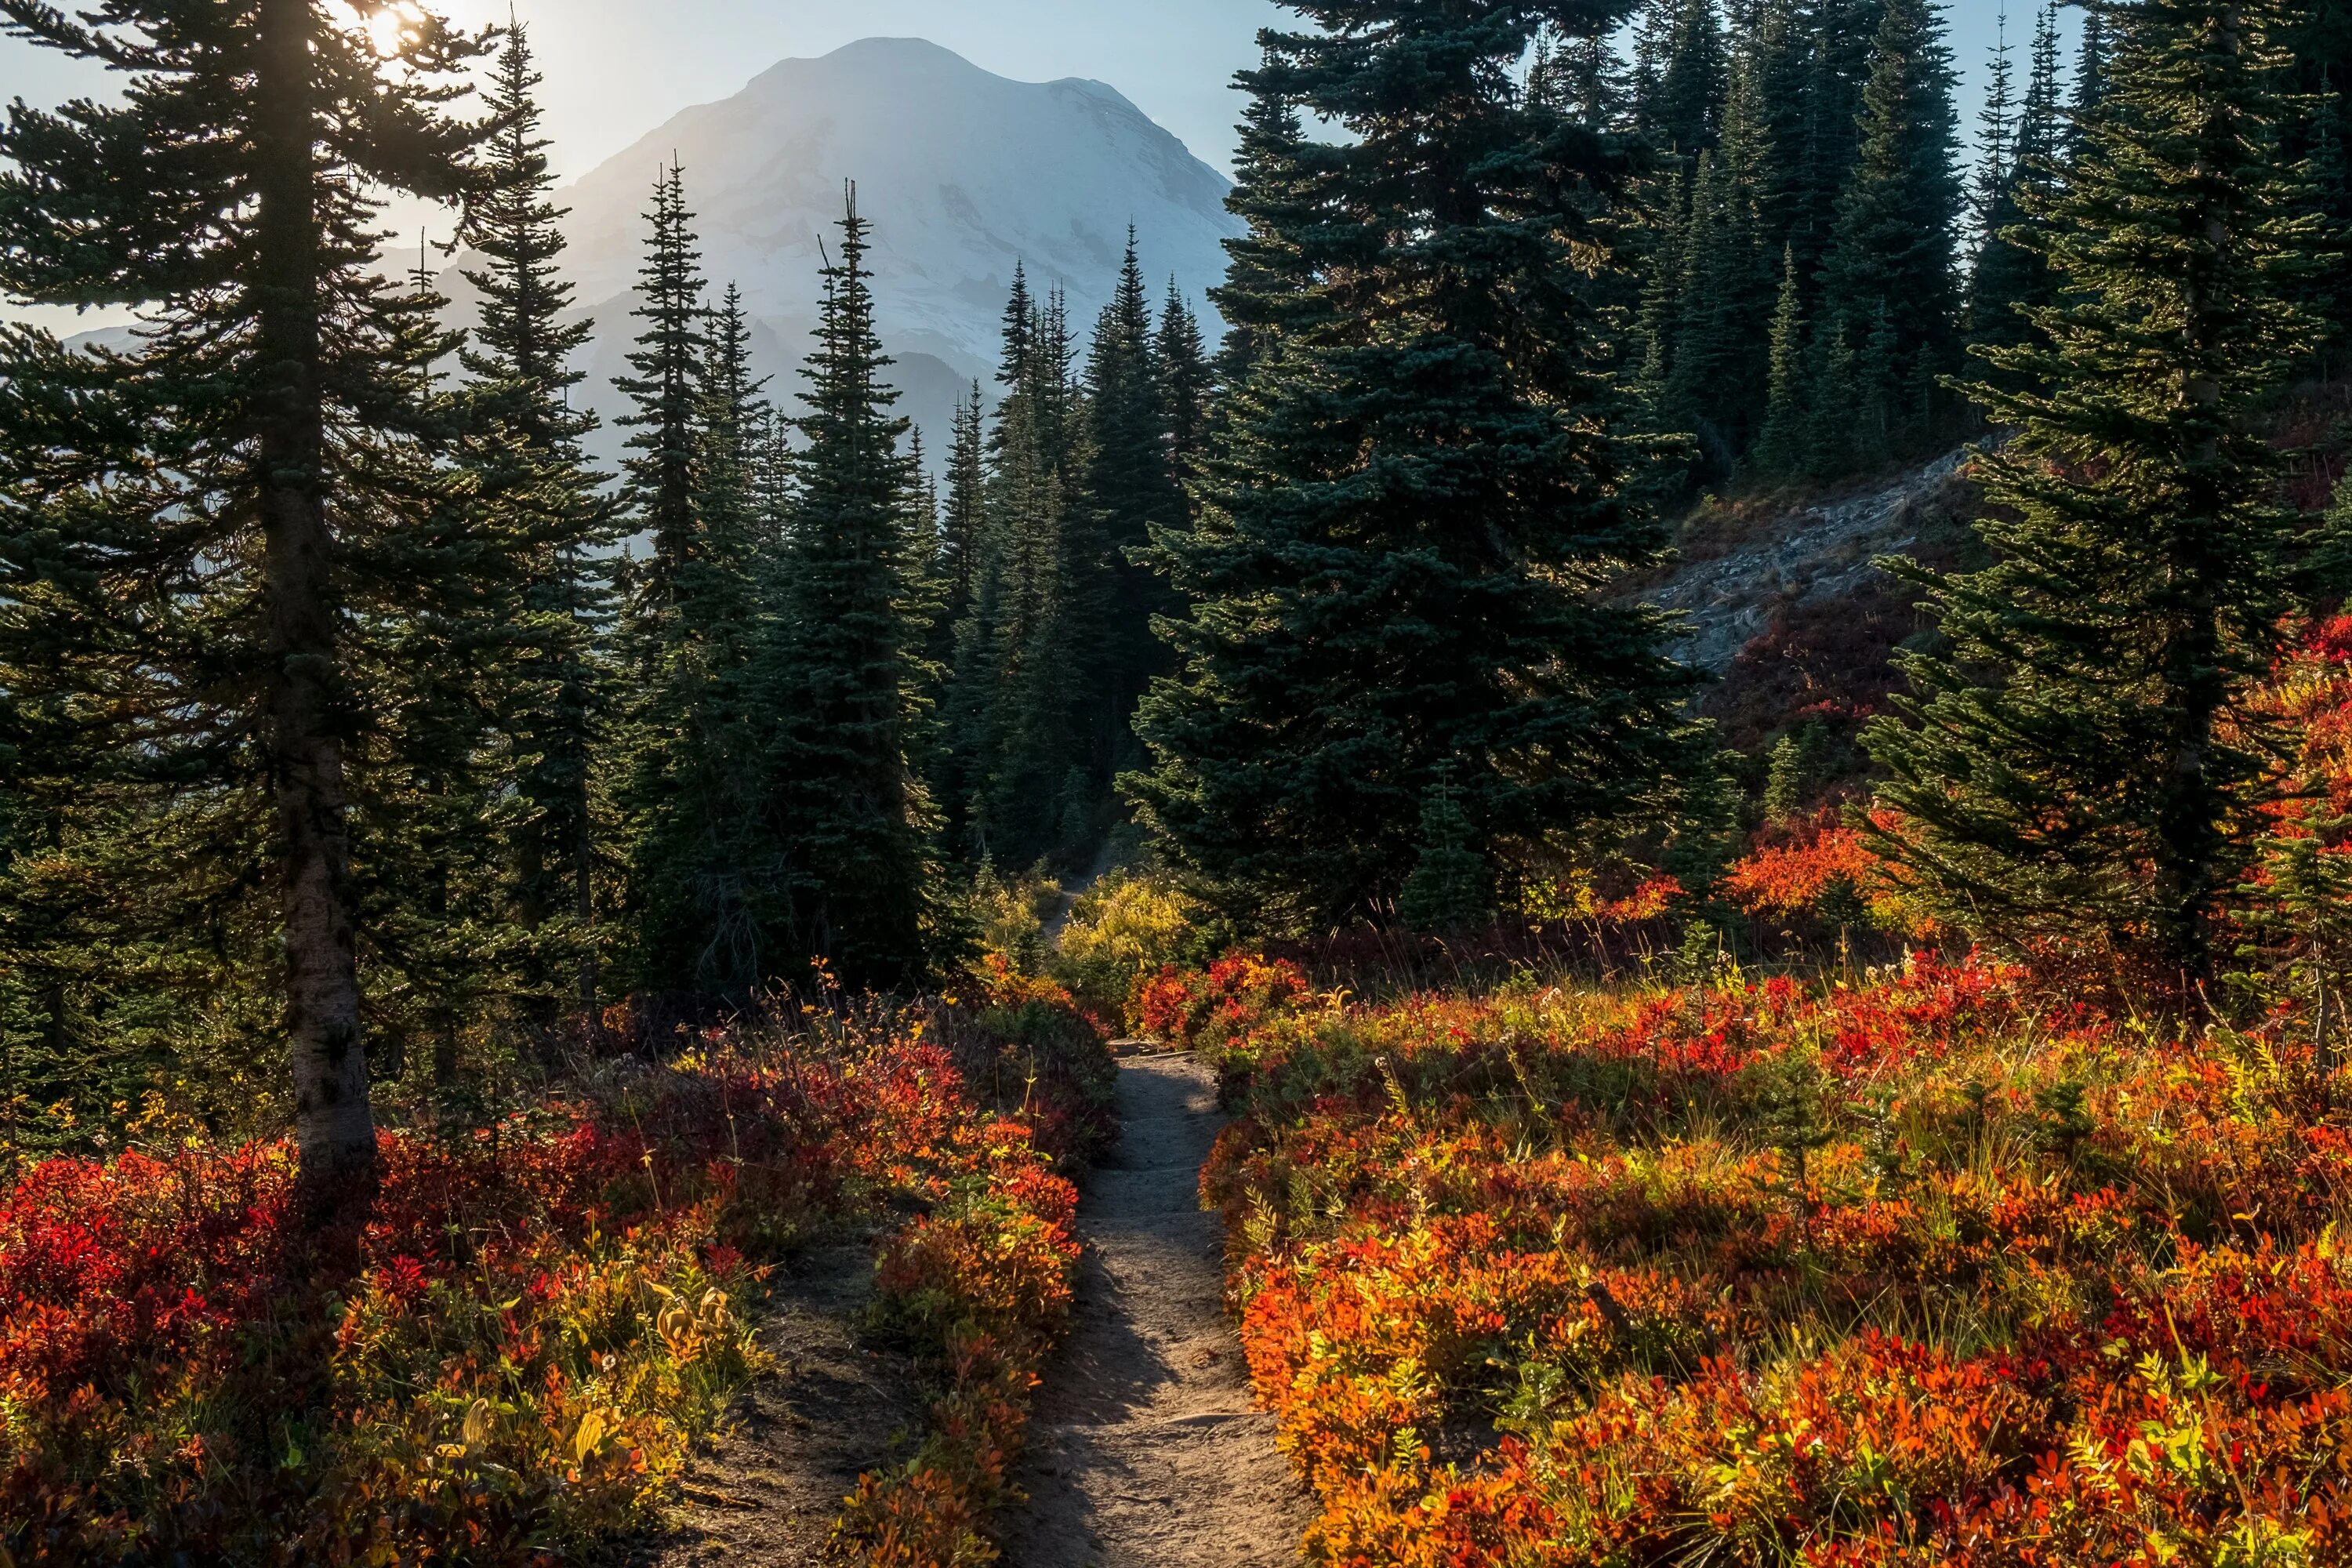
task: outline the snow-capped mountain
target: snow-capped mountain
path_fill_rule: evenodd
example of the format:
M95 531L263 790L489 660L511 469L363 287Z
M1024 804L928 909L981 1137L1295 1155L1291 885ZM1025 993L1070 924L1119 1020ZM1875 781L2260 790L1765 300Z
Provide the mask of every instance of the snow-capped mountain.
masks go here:
M917 39L868 39L818 59L790 59L763 73L732 100L688 110L561 193L572 247L564 264L599 329L587 398L607 416L622 410L609 379L623 369L651 184L668 158L679 159L713 290L735 281L758 323L755 350L778 395L791 395L819 300L821 247L835 244L845 181L856 181L860 211L871 225L877 319L910 415L940 446L953 401L977 377L992 388L1002 313L1017 261L1037 290L1066 289L1074 323L1084 332L1111 292L1130 223L1156 292L1171 275L1199 307L1225 268L1222 241L1239 228L1223 206L1229 183L1110 87L1083 79L1029 85L993 76L942 47Z

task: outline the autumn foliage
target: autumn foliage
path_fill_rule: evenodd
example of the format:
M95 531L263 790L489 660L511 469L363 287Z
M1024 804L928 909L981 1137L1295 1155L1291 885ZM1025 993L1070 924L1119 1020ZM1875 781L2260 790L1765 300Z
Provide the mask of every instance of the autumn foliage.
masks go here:
M1485 998L1428 997L1269 1022L1250 1045L1246 1114L1222 1141L1203 1189L1230 1219L1233 1270L1255 1384L1321 1504L1308 1558L1349 1568L1511 1568L1600 1563L2311 1564L2352 1560L2352 1262L2336 1226L2352 1182L2340 1081L2286 1030L2183 1034L2123 1023L2040 995L2017 969L1923 958L1848 987L1738 978L1702 991L1511 989Z
M904 1471L869 1479L839 1533L842 1562L967 1562L1019 1439L1030 1388L1067 1311L1074 1194L1022 1119L983 1106L927 1019L906 1016L883 1027L773 1040L713 1036L697 1057L606 1083L572 1102L453 1138L386 1133L383 1184L351 1272L328 1270L294 1216L294 1158L284 1145L185 1147L34 1165L0 1199L0 1562L555 1563L586 1542L656 1521L669 1481L761 1360L751 1329L768 1262L854 1217L901 1215L879 1258L881 1307L930 1369L939 1394L929 1444ZM884 1516L949 1549L937 1557L893 1555L871 1521Z

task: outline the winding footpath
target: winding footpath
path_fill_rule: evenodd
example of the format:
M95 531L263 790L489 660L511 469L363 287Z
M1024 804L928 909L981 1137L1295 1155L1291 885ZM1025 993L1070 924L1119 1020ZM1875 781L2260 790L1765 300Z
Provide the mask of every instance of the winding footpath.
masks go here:
M1221 1122L1211 1070L1189 1057L1158 1056L1127 1060L1118 1089L1125 1132L1117 1156L1095 1172L1079 1214L1086 1248L1072 1337L1041 1393L1021 1484L1032 1501L1007 1524L1006 1568L1277 1568L1295 1563L1311 1513L1301 1489L1275 1447L1273 1417L1254 1410L1243 1360L1223 1308L1222 1239L1218 1216L1201 1211L1196 1184Z

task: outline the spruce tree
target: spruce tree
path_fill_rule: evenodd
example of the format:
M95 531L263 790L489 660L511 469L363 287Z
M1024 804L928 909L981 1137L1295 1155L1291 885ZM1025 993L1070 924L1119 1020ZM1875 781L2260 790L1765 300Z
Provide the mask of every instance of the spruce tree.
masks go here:
M1885 847L1917 885L1959 923L2010 941L2052 936L2103 942L2144 961L2159 977L2200 982L2212 972L2211 915L2242 863L2263 763L2263 729L2242 700L2281 652L2285 526L2273 498L2277 460L2248 417L2275 386L2310 325L2289 300L2311 257L2311 226L2276 143L2285 67L2278 7L2260 0L2147 0L2135 8L2067 184L2040 204L2038 242L2062 285L2060 303L2035 310L2036 342L1991 353L2002 375L1980 395L1990 418L2012 437L1979 458L1990 505L1979 527L1997 562L1983 571L1941 577L1916 572L1950 651L1905 661L1916 695L1868 734L1903 823Z
M2032 224L2027 206L2042 207L2058 173L2063 126L2058 100L2058 19L2054 4L2038 16L2027 87L2012 137L1998 167L1988 164L1984 230L1969 279L1966 317L1967 338L1971 346L1994 348L2021 345L2031 334L2028 312L2053 300L2052 279L2038 245L2016 230Z
M1929 0L1888 0L1873 44L1871 72L1864 92L1860 145L1852 178L1841 197L1816 330L1836 341L1829 353L1859 362L1865 373L1853 384L1860 407L1824 406L1822 416L1852 424L1865 458L1906 455L1942 437L1941 378L1958 368L1956 244L1963 200L1954 158L1957 122L1951 95L1953 77L1940 15Z
M1154 534L1182 522L1185 510L1171 463L1170 423L1154 350L1153 320L1131 234L1117 289L1096 328L1086 371L1089 432L1086 481L1088 501L1103 519L1109 574L1109 603L1099 653L1087 659L1090 732L1097 779L1105 796L1115 772L1133 763L1130 717L1150 680L1162 672L1162 647L1153 630L1153 619L1176 607L1148 556Z
M1199 320L1171 279L1154 338L1153 359L1167 426L1170 468L1181 486L1194 475L1203 445L1210 411L1211 374L1205 343Z
M1217 380L1228 389L1243 384L1250 367L1269 354L1283 338L1305 329L1318 299L1294 237L1308 220L1316 196L1300 157L1305 134L1297 107L1276 92L1254 92L1240 128L1234 185L1227 199L1228 209L1248 226L1244 236L1224 242L1230 262L1223 280L1209 296L1228 329L1216 358Z
M536 94L540 84L525 27L509 31L485 100L498 130L486 152L487 189L469 210L461 237L482 260L465 273L481 305L465 361L471 418L459 461L475 480L475 502L515 560L494 721L504 740L516 809L503 827L516 919L530 937L528 1003L542 1026L567 992L581 1021L595 1017L600 993L595 876L605 823L596 777L612 721L613 690L598 645L613 611L607 557L615 529L581 447L596 427L594 416L572 409L570 393L585 377L570 362L593 333L588 319L565 320L574 291L557 271L564 247Z
M36 303L140 307L151 326L131 349L83 354L26 328L0 329L0 416L9 464L5 593L0 593L0 690L72 727L68 774L18 781L42 809L90 817L102 849L60 912L139 946L178 952L163 972L218 979L204 943L219 933L275 985L292 1064L292 1121L314 1215L342 1214L367 1192L376 1164L351 848L351 742L376 697L351 628L355 614L396 618L446 586L404 578L401 552L373 548L417 519L447 426L425 370L453 345L417 316L412 292L383 284L373 189L450 199L470 189L469 154L481 132L447 117L452 80L481 50L427 15L410 18L388 59L365 30L310 0L203 5L124 0L75 20L36 0L0 0L10 34L128 73L120 101L78 100L53 113L14 104L0 149L0 292Z
M876 332L867 256L869 233L849 186L837 257L827 268L816 345L806 363L800 500L783 601L763 649L763 686L781 696L779 730L769 759L769 820L788 847L792 928L801 954L824 959L848 985L887 987L913 984L928 971L927 942L936 891L928 801L909 760L909 732L923 672L920 627L908 614L914 549L907 504L913 477L898 447L909 426L889 413L898 395L882 379L889 365Z
M1277 235L1314 299L1276 353L1256 361L1212 443L1200 522L1162 540L1192 614L1171 627L1183 671L1156 686L1142 716L1155 763L1129 790L1172 860L1248 925L1311 928L1390 908L1422 852L1422 809L1441 776L1459 785L1469 850L1497 865L1561 834L1616 817L1655 792L1683 747L1677 708L1687 683L1657 650L1658 620L1602 593L1622 569L1654 558L1655 531L1624 502L1629 450L1607 430L1622 410L1585 357L1593 324L1568 252L1591 231L1577 189L1618 189L1628 168L1612 145L1527 100L1513 79L1537 26L1527 7L1495 0L1436 8L1407 0L1315 0L1300 7L1321 31L1267 36L1268 63L1244 79L1260 100L1337 121L1346 139L1296 148L1269 182L1313 193ZM1618 16L1594 13L1579 26L1608 29Z
M655 184L635 318L645 323L628 360L633 374L616 378L614 384L635 405L618 423L630 431L624 500L639 528L650 535L651 555L640 592L643 608L657 617L667 615L677 591L677 576L696 552L694 496L698 419L702 405L701 371L709 351L700 255L685 197L683 167L673 165L662 171Z
M1801 472L1808 452L1807 422L1810 391L1806 379L1806 337L1801 281L1793 245L1784 249L1782 282L1776 305L1769 343L1767 415L1754 454L1754 467L1766 475L1783 479Z

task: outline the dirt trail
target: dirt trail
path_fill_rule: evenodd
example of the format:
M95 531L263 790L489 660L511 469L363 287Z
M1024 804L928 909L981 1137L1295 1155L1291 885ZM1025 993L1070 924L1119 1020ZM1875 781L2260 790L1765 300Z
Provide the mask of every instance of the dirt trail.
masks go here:
M1042 1389L1022 1484L1033 1501L1007 1523L1006 1568L1274 1568L1295 1563L1310 1514L1302 1491L1274 1446L1273 1418L1253 1410L1244 1368L1223 1311L1219 1219L1199 1210L1197 1176L1220 1124L1213 1074L1191 1058L1162 1056L1129 1059L1119 1086L1124 1137L1117 1157L1094 1173L1079 1218L1087 1247L1072 1339Z
M869 1242L832 1247L794 1259L775 1289L761 1338L775 1366L749 1389L736 1413L738 1426L713 1453L696 1461L684 1479L684 1507L675 1532L630 1554L640 1568L816 1568L835 1519L861 1473L886 1468L920 1423L923 1405L910 1371L898 1358L861 1346L854 1334L857 1314L872 1298L874 1271Z

